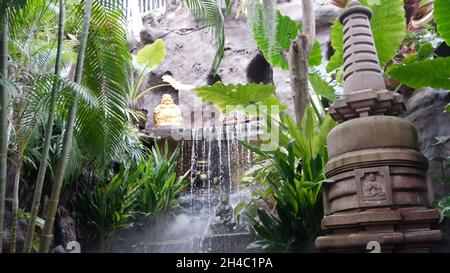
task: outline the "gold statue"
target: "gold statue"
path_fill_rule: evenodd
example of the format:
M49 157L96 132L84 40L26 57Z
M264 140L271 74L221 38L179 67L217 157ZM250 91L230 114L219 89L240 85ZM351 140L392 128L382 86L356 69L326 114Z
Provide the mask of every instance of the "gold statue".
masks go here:
M168 126L176 126L182 127L184 123L182 113L180 109L174 102L170 94L165 94L162 96L161 103L154 110L153 115L155 127Z

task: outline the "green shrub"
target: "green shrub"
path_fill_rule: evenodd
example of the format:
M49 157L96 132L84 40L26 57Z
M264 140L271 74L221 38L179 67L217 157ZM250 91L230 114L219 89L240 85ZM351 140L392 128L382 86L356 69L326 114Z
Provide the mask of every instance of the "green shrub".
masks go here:
M263 151L257 146L246 144L248 148L261 156L271 161L273 165L266 168L275 167L278 175L267 180L270 192L275 200L275 212L269 212L264 209L258 209L256 217L249 217L256 232L261 236L261 240L253 243L248 247L260 247L267 251L288 252L298 252L308 250L321 229L321 221L323 217L322 184L325 180L324 171L327 160L326 137L329 131L334 127L334 122L328 115L320 126L312 108L307 108L302 124L302 131L298 130L293 119L287 116L282 116L280 120L280 147L274 151ZM265 172L264 167L260 171Z
M168 148L167 142L163 154L156 144L147 160L138 163L137 167L127 167L123 163L118 173L108 182L97 181L94 179L85 185L78 195L78 202L81 213L86 223L86 226L100 245L100 251L110 250L112 241L119 230L126 229L133 226L134 222L139 218L143 218L153 224L158 221L158 218L169 212L173 208L178 206L177 196L184 188L186 175L176 178L176 160L178 153L178 149L169 157Z

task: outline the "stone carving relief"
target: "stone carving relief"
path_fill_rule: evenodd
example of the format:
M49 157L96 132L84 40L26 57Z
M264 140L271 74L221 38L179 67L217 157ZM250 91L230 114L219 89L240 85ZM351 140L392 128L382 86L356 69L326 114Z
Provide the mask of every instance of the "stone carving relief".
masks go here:
M355 169L355 177L357 185L358 193L358 199L361 206L367 207L384 205L388 205L392 204L392 197L390 180L389 167L385 166L385 167L370 168L362 169Z

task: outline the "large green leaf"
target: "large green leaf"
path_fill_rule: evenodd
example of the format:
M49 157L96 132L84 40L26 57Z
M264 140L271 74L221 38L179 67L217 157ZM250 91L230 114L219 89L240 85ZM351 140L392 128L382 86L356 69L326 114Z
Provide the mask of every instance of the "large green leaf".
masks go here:
M264 55L268 62L275 66L289 71L289 66L285 56L289 52L292 40L296 37L298 33L302 28L302 26L288 16L284 16L278 11L276 12L277 22L275 37L269 37L270 34L266 30L266 20L263 6L257 6L258 10L257 17L253 23L253 35L256 43ZM322 62L322 53L319 42L315 41L309 60L309 67L320 65ZM275 42L270 43L270 39Z
M406 24L404 16L405 13L403 5L403 0L379 0L379 3L375 4L366 4L370 1L364 0L360 2L372 9L373 13L371 24L372 31L381 67L383 67L396 56L398 50L406 34ZM337 21L332 28L331 40L332 46L335 50L335 54L331 58L327 68L328 72L334 71L343 65L343 26Z
M137 56L137 63L140 65L146 66L149 70L161 64L165 57L166 52L165 45L162 39L157 39L155 42L149 45L138 51Z
M90 32L87 45L83 75L83 85L94 92L99 102L99 107L93 110L85 109L78 109L79 114L76 125L76 133L84 139L90 140L79 144L91 154L97 163L102 166L123 151L128 151L128 147L123 137L126 135L127 123L126 111L127 105L127 91L132 59L128 47L126 37L126 20L122 10L105 8L95 1L92 10Z
M281 104L275 94L275 86L262 84L236 84L238 85L230 84L226 85L221 82L217 82L214 86L204 86L196 88L194 90L198 96L202 98L206 102L213 103L218 109L224 113L226 113L236 107L244 107L248 115L256 116L258 113L256 107L247 107L252 105L257 106L268 106L266 107L278 106L278 109L272 109L276 112L284 111L287 107Z
M321 49L319 41L316 40L314 44L309 58L308 65L310 67L318 66L323 63L322 62L323 58Z
M437 29L441 37L445 40L447 44L450 44L450 0L435 0L434 6L435 8L434 13L435 21L437 25Z
M373 9L373 16L371 24L375 42L381 67L383 67L397 55L397 52L406 34L406 25L404 5L403 0L380 0L380 4L373 4L368 6Z
M331 72L337 69L343 65L343 26L339 21L337 19L331 28L331 44L333 48L335 51L329 62L327 66L327 72Z
M289 69L288 63L283 55L282 51L289 51L291 40L296 37L297 34L300 29L300 25L286 16L282 16L278 10L277 12L277 23L276 38L272 44L272 48L271 48L268 35L265 26L265 20L264 9L258 5L258 10L257 17L253 25L253 35L256 43L263 53L267 61L273 65L281 68L285 70Z
M392 69L387 74L392 77L399 82L408 86L414 88L430 87L438 89L450 89L450 56L445 58L439 58L431 60L427 60L410 64L404 65L400 65Z
M322 79L320 75L316 73L310 73L309 78L311 84L316 94L329 100L332 101L336 100L336 96L334 88L328 84L329 83Z

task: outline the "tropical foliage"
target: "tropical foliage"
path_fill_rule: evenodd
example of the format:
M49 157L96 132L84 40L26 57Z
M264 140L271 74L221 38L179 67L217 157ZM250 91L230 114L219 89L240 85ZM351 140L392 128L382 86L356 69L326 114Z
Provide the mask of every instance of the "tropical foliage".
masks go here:
M90 182L82 186L77 203L81 209L83 219L88 223L88 227L94 235L94 239L99 241L100 251L111 251L112 244L118 231L132 227L135 221L144 220L152 224L156 223L158 219L168 213L178 205L177 197L186 185L185 180L187 173L183 176L176 177L176 161L179 151L177 150L169 157L167 141L162 151L156 144L152 149L151 153L147 160L143 160L135 166L127 166L121 163L119 172L109 181L99 183L98 178L93 177Z
M94 239L98 240L100 251L111 251L111 240L118 230L130 227L132 226L134 202L127 181L133 178L123 164L118 174L110 181L106 183L95 179L84 185L80 191L78 199L79 209L82 214L82 218L86 221L89 229L94 235Z
M263 53L268 62L287 71L289 68L288 62L286 58L293 39L302 28L302 26L287 16L283 16L277 9L276 14L276 20L273 22L276 23L276 28L274 32L267 29L267 15L266 8L262 5L255 5L255 15L256 19L253 20L252 25L255 42ZM319 42L316 40L309 61L309 66L313 67L322 64L322 53Z
M308 108L302 121L302 131L298 130L295 121L289 116L281 115L279 124L280 128L280 147L272 151L264 151L260 147L249 144L245 145L266 160L270 160L275 167L277 172L267 179L268 185L267 189L272 193L275 201L275 211L273 212L262 209L258 209L258 221L252 217L252 225L263 239L256 242L250 247L260 247L272 251L300 251L311 250L313 241L320 231L320 223L323 217L321 186L325 178L324 171L327 160L326 139L327 134L334 126L334 122L328 115L320 126L312 108ZM264 172L264 168L257 171Z
M146 46L137 52L137 55L133 55L133 65L139 74L137 82L134 78L129 76L127 98L127 116L129 121L136 122L147 119L142 114L137 107L138 102L143 96L156 89L165 86L171 86L167 84L163 84L147 88L142 90L143 82L151 71L162 63L165 57L166 52L165 45L162 39L158 39L153 43Z
M156 222L158 218L169 212L173 208L178 207L178 202L177 197L186 186L186 178L189 172L181 176L177 177L176 171L177 163L177 158L179 154L179 149L175 150L170 156L168 144L166 141L162 150L156 144L152 149L151 155L148 161L143 163L134 171L135 179L129 179L134 199L137 204L135 209L139 216L151 222Z
M450 45L450 15L448 11L449 11L450 7L450 2L447 0L436 0L434 4L435 9L434 11L434 15L435 21L437 25L437 29L442 38L445 39L446 43Z
M259 155L260 165L251 169L244 180L246 187L254 183L260 196L252 199L251 203L238 205L235 211L239 214L244 212L245 207L254 207L262 199L267 203L271 203L269 199L274 198L276 214L260 209L258 211L258 220L252 218L253 227L263 239L255 243L251 247L260 247L273 251L298 251L307 248L320 230L320 222L323 216L321 198L321 183L325 180L324 169L328 158L326 148L326 136L336 123L328 115L319 126L319 120L311 106L306 110L302 125L302 130L298 129L295 120L289 116L278 112L264 113L263 117L266 121L265 126L266 133L276 132L279 142L272 145L258 146L248 143L243 143L247 148ZM244 111L248 105L256 105L262 108L274 105L273 93L275 89L270 85L256 84L238 85L225 85L219 82L213 86L200 87L195 89L196 93L206 101L211 102L219 109L226 113L226 106L241 106L242 111L248 114L256 113L252 111ZM260 180L254 180L247 178L251 176L264 178ZM260 182L267 182L262 186Z
M35 194L32 211L29 218L28 233L25 251L31 251L32 244L35 240L35 222L38 216L43 184L56 179L50 203L54 206L48 208L45 226L48 237L40 242L48 243L53 232L52 225L48 219L52 219L51 213L59 202L59 194L64 184L69 185L88 165L90 170L102 176L109 172L111 161L129 153L133 160L141 160L144 155L143 143L139 140L140 136L130 123L126 115L128 86L131 72L132 57L128 50L126 35L126 21L122 10L106 7L94 1L91 12L85 13L85 5L92 1L39 1L1 1L8 15L10 28L8 39L1 40L11 49L9 71L9 80L3 78L1 82L11 95L11 112L7 111L8 107L3 107L6 113L1 116L11 122L11 126L6 128L9 135L9 147L18 152L18 160L14 163L16 167L13 208L19 212L21 205L18 201L20 192L19 185L34 188ZM37 177L23 179L24 175L29 175L39 169L36 184L29 183ZM13 241L10 251L15 251L15 237ZM77 68L74 67L78 52ZM85 57L89 58L89 62L83 62ZM13 231L17 223L12 223ZM44 246L40 251L47 251ZM1 100L7 104L9 100Z
M261 111L265 110L267 112L272 110L279 112L285 110L286 106L281 104L275 94L275 88L273 85L257 84L236 84L238 85L230 84L226 85L220 82L219 82L211 86L203 86L195 88L194 90L198 96L202 98L206 102L212 102L221 111L225 113L229 113L239 108L247 114L252 116L256 116L262 114Z
M221 112L242 111L252 120L263 121L259 125L271 139L261 138L256 142L242 144L255 155L252 167L242 179L242 186L253 190L252 200L238 204L234 209L239 218L247 216L260 239L249 246L280 252L310 251L312 242L318 234L322 217L322 185L327 182L324 171L327 160L326 137L335 124L327 112L327 103L338 99L337 88L342 82L343 48L343 26L336 20L331 29L331 43L334 53L328 63L324 63L319 41L315 41L303 68L306 84L301 87L310 102L301 119L296 120L285 113L287 106L282 104L276 94L276 86L256 83L246 84L217 83L198 87L180 83L168 75L163 77L164 85L147 86L148 75L164 62L166 51L163 37L141 48L136 55L131 54L127 39L127 19L116 1L82 0L0 0L0 253L3 248L5 220L5 195L7 168L14 171L12 204L11 239L10 252L21 251L17 239L18 223L24 220L28 223L24 252L48 252L53 239L55 215L59 205L74 205L81 228L86 228L91 236L84 238L100 245L100 251L110 251L120 232L144 223L150 228L178 207L178 197L186 187L186 174L180 175L176 173L179 150L169 153L168 144L161 148L146 142L136 125L145 118L138 108L139 100L157 88L171 86L180 91L192 90L205 102L214 104ZM403 0L381 0L376 4L368 0L360 1L373 10L372 28L379 59L388 81L398 82L397 91L403 86L414 88L431 87L437 89L450 89L450 57L440 57L437 48L450 42L450 0L434 0L434 24L417 29L409 24L415 14L405 13ZM255 43L269 64L291 72L292 60L288 61L296 37L308 28L276 10L274 0L183 0L199 23L195 30L206 29L211 33L217 49L209 73L216 76L225 53L225 24L237 7L236 16L247 14ZM443 155L432 159L440 164L442 173L433 175L434 180L442 183L447 193L434 202L441 214L441 222L450 217L449 179L446 175L450 159ZM450 137L438 137L436 144L445 151ZM47 206L41 206L45 195L50 196ZM415 1L417 8L430 1ZM336 1L343 8L348 1Z
M361 3L371 8L373 12L373 15L371 25L378 55L381 66L383 67L396 56L398 50L406 34L406 23L404 15L403 0L381 0L380 3L367 4L371 1L361 1ZM327 71L330 72L339 68L343 65L343 26L337 19L332 28L332 45L335 50L335 53L328 64Z

